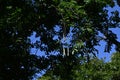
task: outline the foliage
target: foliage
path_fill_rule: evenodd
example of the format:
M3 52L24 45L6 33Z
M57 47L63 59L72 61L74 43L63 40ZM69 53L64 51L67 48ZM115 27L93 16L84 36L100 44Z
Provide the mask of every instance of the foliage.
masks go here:
M119 57L120 53L118 52L114 53L113 52L112 58L110 62L103 62L105 61L101 59L101 60L97 58L93 57L95 58L91 58L89 62L88 61L87 63L85 58L83 59L82 57L78 59L81 61L81 62L73 67L71 71L72 71L71 76L72 77L68 80L118 80L120 79L120 68L119 64L120 64L119 60L120 56ZM49 80L67 80L67 79L64 78L66 77L61 77L61 75L64 75L64 71L62 74L58 72L59 73L55 74L56 71L61 70L60 72L62 72L62 71L65 66L62 66L61 64L58 66L56 67L62 67L59 69L55 69L49 70L40 78L37 80L46 80L44 79Z
M107 11L105 7L109 6L113 7L114 5L113 1L111 0L101 0L103 1L97 0L0 0L0 79L7 80L25 80L32 79L34 74L43 70L53 70L55 75L60 75L59 77L66 80L70 80L72 77L73 70L78 63L82 62L85 58L79 59L80 58L86 56L86 60L88 63L91 55L95 55L97 52L95 46L99 45L99 41L103 40L107 43L105 49L106 52L109 52L111 49L111 47L114 43L116 46L116 50L119 51L120 49L120 44L117 40L116 34L113 33L110 29L110 28L114 28L118 27L120 19L119 20L119 15L118 11L112 12L112 14L109 18ZM39 50L44 51L45 55L46 56L39 56L30 52L31 48L35 48ZM35 32L36 34L36 38L39 37L39 41L38 39L34 44L30 39L29 37ZM56 51L57 55L51 54L51 53ZM105 37L99 35L99 32L103 34ZM59 30L55 30L56 26L60 29ZM58 37L55 39L56 35ZM69 44L67 40L71 41L69 42ZM54 77L52 79L57 77L52 76ZM84 62L83 64L80 66L83 66ZM93 65L92 62L91 65Z
M117 52L112 55L112 59L110 63L111 64L112 76L112 80L119 80L120 78L120 65L119 67L120 63L119 61L120 57L120 53L118 52Z

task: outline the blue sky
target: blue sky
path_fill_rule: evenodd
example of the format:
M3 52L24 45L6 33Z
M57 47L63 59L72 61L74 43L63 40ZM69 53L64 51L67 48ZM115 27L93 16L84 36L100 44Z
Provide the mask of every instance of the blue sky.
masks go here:
M110 58L113 52L114 54L115 50L115 48L114 50L115 46L113 44L112 49L110 52L111 53L104 52L105 44L104 40L103 42L102 40L100 43L100 46L95 47L99 50L99 54L97 54L97 57L101 59L101 58L105 60L106 62L110 61ZM118 11L119 11L120 14L120 10L120 7L116 4L115 8L114 6L113 8L108 6L106 9L109 10L108 13L110 15L112 14L110 13L117 10ZM44 52L43 52L38 49L32 48L31 51L32 54L38 53L36 54L40 56L45 56ZM111 29L113 33L114 32L116 34L117 34L118 39L117 39L120 43L120 28L114 28L116 29L111 28L110 31ZM32 36L29 38L33 41L31 42L34 43L36 42L37 39L39 42L40 38L41 37L35 38L35 31ZM119 17L120 15L119 14ZM38 73L38 75L39 75L39 74Z
M104 58L106 62L107 61L110 61L111 54L115 52L115 48L114 50L115 46L113 44L112 49L110 52L111 53L104 52L105 44L104 40L103 42L102 40L100 43L100 46L95 47L99 50L99 54L97 54L97 57L101 58L99 59ZM32 48L31 51L32 54L36 54L37 52L37 55L41 56L45 56L45 53L44 52L39 50L39 49ZM115 32L113 33L117 34L118 39L116 40L120 41L120 28L112 28L109 30L112 30L112 32ZM35 38L35 33L36 35L35 31L32 36L29 38L33 41L31 42L34 43L38 40L39 42L40 38L41 37Z
M100 46L95 47L99 50L99 54L97 54L97 57L101 58L99 59L104 58L105 60L106 61L110 61L111 54L115 52L115 48L114 50L115 46L113 44L112 49L110 52L111 53L104 52L105 44L105 43L106 42L102 41L100 42ZM37 52L37 55L42 56L46 55L43 53L45 52L43 52L38 49L32 48L31 51L32 54L36 54ZM116 29L113 28L111 29L113 33L114 32L116 34L117 34L118 39L116 40L120 41L120 28L114 28ZM35 31L32 36L29 38L33 41L31 42L34 43L38 40L39 42L40 38L41 37L35 38L35 33L36 35Z
M115 48L114 44L111 51L109 52L111 53L108 53L104 52L105 43L106 42L102 41L100 42L101 46L97 46L96 48L98 49L100 54L98 54L96 55L100 58L105 58L105 61L110 61L110 57L113 52L115 52L115 51L114 47ZM111 12L116 11L116 10L119 11L119 12L120 13L120 9L120 8L117 4L115 0L115 6L113 7L108 6L108 7L104 9L110 10L108 12L109 15L111 15ZM31 51L32 55L33 54L37 53L37 55L44 56L44 52L41 52L41 51L34 48L32 48ZM116 35L117 33L118 41L120 41L120 28L115 28L117 29L111 29ZM32 41L33 44L36 40L40 40L40 37L36 38L35 37L35 33L33 33L33 34L30 38ZM119 13L119 16L120 16L120 14ZM33 1L34 1L35 0L33 0ZM40 53L40 54L39 55L39 53ZM102 53L102 54L101 55L101 53Z
M104 52L105 44L105 43L106 42L102 41L100 42L101 46L97 46L97 50L98 49L100 54L96 55L100 58L104 58L106 62L107 61L110 61L111 54L115 52L115 48L114 50L115 46L113 44L112 49L110 52L111 53ZM108 10L109 17L111 14L111 12L116 11L116 10L119 11L119 13L120 13L120 11L120 7L116 4L117 5L113 7L113 8L108 6L106 9ZM120 28L111 28L110 31L111 29L113 33L114 32L116 34L117 34L118 39L117 39L120 43ZM120 15L119 14L119 15L120 17ZM101 53L102 53L102 54L101 55Z
M112 54L112 53L116 52L115 51L114 47L115 48L114 44L111 51L109 52L111 53L104 52L105 44L105 42L103 41L100 42L101 45L96 47L99 51L99 54L97 54L98 58L100 58L101 60L101 58L105 60L106 62L110 61L110 58ZM32 50L31 48L31 53L35 54L37 50L37 55L41 56L45 56L43 51L42 53L41 51L34 48ZM117 34L118 39L116 40L120 41L120 28L116 28L114 29L110 29L116 34ZM32 43L36 42L36 40L40 40L40 37L36 38L35 37L35 31L32 36L30 38L32 41ZM32 80L36 80L36 78L40 76L40 75L45 73L43 70L42 72L38 74L39 73L35 74L39 76L37 76Z

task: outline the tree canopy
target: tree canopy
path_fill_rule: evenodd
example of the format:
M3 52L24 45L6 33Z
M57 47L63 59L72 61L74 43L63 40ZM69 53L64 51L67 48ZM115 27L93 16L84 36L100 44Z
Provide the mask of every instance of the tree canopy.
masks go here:
M81 62L82 63L78 64L72 68L72 72L70 76L71 76L70 80L119 80L120 78L120 65L119 67L120 61L119 63L120 53L119 52L113 53L112 56L111 61L107 62L103 62L105 61L102 59L101 60L97 58L92 58L92 56L90 60L88 64L88 62L86 62L86 59L82 57L79 59ZM58 74L54 73L57 71L62 70L64 69L58 69L58 68L62 67L60 68L65 68L61 66L63 65L59 64L61 65L55 67L59 67L57 68L55 68L51 70L48 70L43 76L38 79L39 80L66 80L68 79L64 79L67 77L62 77L66 71L63 71L63 73L62 71L58 72ZM62 72L61 74L60 72L61 72Z
M44 70L48 71L51 70L55 71L54 74L62 75L60 77L65 79L63 80L70 80L72 77L71 73L73 72L72 70L81 62L83 62L85 56L86 62L89 62L90 58L90 56L95 56L98 51L95 47L101 45L98 43L102 40L106 42L105 51L106 52L110 52L112 45L116 45L116 51L120 52L120 42L118 41L117 40L117 36L109 29L111 28L115 28L120 27L119 24L120 19L119 16L119 12L117 11L113 11L111 16L108 15L108 10L105 8L109 6L111 7L115 6L115 2L119 4L119 0L115 1L109 0L56 0L0 0L0 79L3 80L26 80L31 79L34 77L35 73L39 73L39 72ZM35 48L41 51L44 51L45 55L46 56L39 56L30 52L32 48ZM36 33L35 37L40 39L35 42L34 44L30 38L29 38L34 32ZM103 36L100 36L99 33L103 33ZM40 54L42 53L38 53L36 54ZM58 72L56 70L57 68ZM53 54L56 53L58 54Z

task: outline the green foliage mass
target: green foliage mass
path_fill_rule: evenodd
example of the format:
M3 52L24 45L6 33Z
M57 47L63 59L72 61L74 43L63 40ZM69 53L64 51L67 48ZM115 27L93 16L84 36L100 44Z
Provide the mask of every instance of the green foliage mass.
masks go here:
M120 42L118 41L117 40L117 36L109 29L111 28L115 28L119 27L119 23L118 23L120 20L118 11L113 11L111 16L109 18L108 15L108 10L105 8L108 6L112 7L115 6L113 1L111 0L55 0L0 0L0 80L31 80L34 76L35 74L40 72L44 70L48 71L51 70L56 71L58 72L53 72L55 75L52 79L57 78L62 78L62 80L71 80L72 76L74 76L70 73L75 73L74 75L78 76L76 71L74 71L74 68L77 68L78 64L83 63L80 65L84 67L84 57L86 57L86 62L89 62L90 58L90 56L94 56L97 52L96 46L101 45L98 43L102 40L106 41L105 51L108 52L111 50L111 46L114 44L116 47L116 49L119 53L120 49ZM34 48L44 52L46 54L43 56L39 56L30 52L32 48ZM35 37L40 39L33 43L33 42L30 38L33 34L34 33L36 33ZM87 76L89 77L92 73L90 72ZM100 36L99 33L103 33L103 36ZM60 30L55 30L56 27L60 28L58 29ZM91 61L91 66L94 65ZM120 5L118 0L116 2ZM47 76L49 77L46 78L51 79L51 77ZM66 41L70 39L70 42ZM41 52L39 52L39 55L41 55ZM55 39L56 35L58 37ZM102 61L99 63L102 64ZM56 55L53 53L57 53ZM98 66L100 65L96 65L96 67ZM82 72L85 73L87 72Z
M120 57L120 53L118 52L115 53L114 54L113 52L111 61L107 62L103 62L105 61L103 59L99 59L94 57L93 59L92 56L89 62L86 62L87 59L84 58L83 60L83 57L79 58L79 59L81 62L73 67L71 70L71 72L69 80L119 80L120 78L120 64L119 66L120 62L119 61ZM38 79L38 80L68 80L68 78L66 79L66 77L61 77L66 74L64 72L66 71L62 72L63 68L67 66L64 65L64 67L61 64L58 66L55 67L62 67L58 69L59 68L51 69L53 70L48 70L43 76ZM58 70L62 70L56 74L55 72L60 71ZM62 73L62 74L60 73L61 71Z

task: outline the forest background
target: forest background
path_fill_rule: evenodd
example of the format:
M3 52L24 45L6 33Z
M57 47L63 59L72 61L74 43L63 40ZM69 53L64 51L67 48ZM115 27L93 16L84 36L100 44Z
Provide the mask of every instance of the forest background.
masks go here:
M119 8L120 4L120 0L90 0L0 0L0 80L31 80L37 77L38 72L40 75L37 80L110 80L108 79L115 80L120 80L120 64L119 60L120 52L119 32L120 22ZM111 55L113 56L109 62L105 62L104 59L98 59L98 55L105 55L105 52L109 52L114 49L115 53ZM96 47L103 45L101 42L105 42L101 49ZM33 39L32 36L36 36ZM103 52L99 52L102 50ZM41 73L44 72L44 74Z

